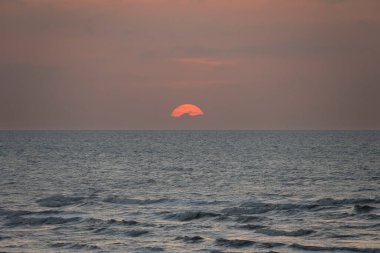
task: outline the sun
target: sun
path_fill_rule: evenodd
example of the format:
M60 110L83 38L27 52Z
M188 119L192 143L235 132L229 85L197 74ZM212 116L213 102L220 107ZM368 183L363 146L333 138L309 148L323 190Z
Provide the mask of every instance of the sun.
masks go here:
M171 116L175 118L181 117L182 115L186 114L190 116L199 116L204 115L204 111L203 113L202 109L195 105L191 104L183 104L178 106L172 111Z

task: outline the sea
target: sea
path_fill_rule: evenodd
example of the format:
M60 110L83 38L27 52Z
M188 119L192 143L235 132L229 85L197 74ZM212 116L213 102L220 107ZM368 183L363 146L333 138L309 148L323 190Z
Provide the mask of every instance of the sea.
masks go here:
M358 252L371 253L380 252L380 131L0 131L0 252L252 252L266 253L313 252Z

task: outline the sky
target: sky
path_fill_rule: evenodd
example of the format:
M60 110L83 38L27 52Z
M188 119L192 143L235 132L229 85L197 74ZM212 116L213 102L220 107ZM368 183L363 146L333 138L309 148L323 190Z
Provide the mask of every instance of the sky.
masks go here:
M380 1L376 0L121 0L0 0L0 129L118 130L185 129L246 130L305 130L350 129L357 130L380 129ZM171 112L179 104L195 104L203 110L204 116L171 118Z

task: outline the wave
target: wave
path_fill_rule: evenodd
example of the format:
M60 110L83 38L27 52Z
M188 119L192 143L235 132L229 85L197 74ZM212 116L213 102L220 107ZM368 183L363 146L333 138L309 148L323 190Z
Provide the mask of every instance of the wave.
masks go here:
M147 230L132 230L128 231L125 233L127 236L134 237L138 237L145 234L149 233L149 231Z
M139 224L140 223L134 220L117 220L113 219L105 220L93 218L89 218L85 220L88 224L95 225L121 225L134 226Z
M350 238L359 238L360 236L361 235L351 234L341 234L335 233L331 233L330 232L329 237L334 238L339 238L343 239Z
M266 228L262 228L260 229L256 229L255 232L271 236L290 236L295 237L309 235L316 232L313 230L309 230L301 229L293 231L288 231L278 230Z
M357 204L354 206L354 210L358 213L365 213L370 212L375 209L377 208L367 205L361 205Z
M275 242L255 242L250 240L234 239L231 240L223 238L218 238L217 240L216 238L215 244L218 246L222 246L226 247L239 248L247 247L255 245L256 246L259 248L269 248L280 247L285 245L287 244Z
M19 216L15 216L15 217L10 218L8 222L4 225L9 226L33 226L50 225L67 224L65 223L75 222L81 220L81 218L79 217L66 218L58 217L49 217L39 218L33 217L27 218Z
M134 226L140 223L134 220L119 220L111 219L106 221L108 222L107 223L111 225L115 224L117 225L121 225Z
M241 223L246 223L254 221L257 222L257 221L261 221L265 218L264 217L256 216L251 216L243 215L238 217L237 217L235 221Z
M146 205L155 204L172 201L174 200L164 198L156 199L138 199L128 198L117 196L109 196L104 199L103 198L103 202L113 203L117 204L121 204L140 205Z
M93 218L88 218L83 221L84 228L89 231L91 231L95 233L112 234L116 231L112 228L115 226L121 226L134 227L142 224L134 220L117 220L113 219L105 220Z
M138 253L142 253L157 252L161 252L165 251L164 248L158 247L144 247L136 249L136 252Z
M209 201L205 200L190 200L187 202L191 205L216 205L228 203L228 201L213 200Z
M5 216L6 218L10 218L15 217L27 215L40 215L53 214L57 214L62 213L62 211L54 210L35 211L19 210L12 210L0 209L0 216Z
M340 199L324 198L316 201L316 204L324 206L333 206L346 205L363 204L376 203L380 203L380 198L358 198Z
M376 220L380 219L380 214L369 214L365 216L367 217L366 218L370 220Z
M258 243L258 247L264 248L268 248L281 247L287 244L275 242L261 242L263 243Z
M338 219L342 219L351 218L357 215L357 214L350 212L326 212L319 215L325 219L332 219L334 220Z
M251 246L255 243L254 242L249 240L236 239L232 239L232 240L222 238L218 238L217 240L216 238L215 244L218 246L231 247L235 248L239 248Z
M268 203L252 201L248 201L244 202L238 206L226 208L221 211L228 215L248 215L261 214L266 213L272 211L319 211L328 208L333 208L337 206L348 205L355 205L354 209L355 208L361 212L368 212L374 209L366 205L362 206L361 204L380 203L380 198L363 198L341 199L323 198L313 202L305 203Z
M232 221L231 217L230 217L226 215L219 215L221 216L217 216L215 219L215 221Z
M126 230L118 228L107 226L90 226L92 227L88 227L85 229L91 231L96 234L109 235L115 235L117 234L122 236L133 237L139 237L146 234L150 233L150 231L149 230L141 229L133 229L125 231Z
M236 207L226 208L221 211L229 215L250 215L268 213L266 212L277 210L305 210L310 209L310 210L318 206L314 204L294 204L290 203L280 204L267 203L255 202L245 202L240 205Z
M174 239L176 240L181 240L188 243L199 243L205 240L204 239L204 238L200 236L191 236L193 237L185 236L179 236Z
M329 252L338 251L359 252L364 253L379 253L380 251L380 249L374 248L365 248L345 247L333 247L313 246L309 246L298 244L295 243L295 244L290 245L290 247L296 249L300 250L315 251L325 251Z
M166 219L172 219L180 221L189 221L197 219L199 219L207 217L217 217L222 216L219 214L210 212L194 211L186 211L188 212L177 213L171 214L166 216Z
M53 195L48 197L37 200L36 203L37 203L41 206L46 207L61 207L76 204L80 202L85 198L83 197L66 196L57 194L58 195Z
M227 215L241 215L260 214L265 213L274 209L271 208L270 209L268 208L256 208L238 207L232 207L230 208L226 208L221 211L223 213Z
M71 243L59 242L57 243L53 243L49 245L50 247L55 248L71 249L78 250L93 250L100 249L98 246L94 245L85 244Z
M144 179L134 182L135 184L140 185L155 184L157 184L157 181L153 179Z
M0 240L11 239L11 237L7 236L0 235Z
M244 229L251 230L255 230L264 228L266 226L254 224L248 224L246 225L239 226L239 228Z
M357 229L364 229L375 228L379 227L380 229L380 223L377 223L375 224L358 225L346 225L340 227L342 228Z
M263 234L271 236L290 236L294 237L310 235L316 232L313 230L302 229L291 231L278 230L274 229L266 228L266 226L258 224L245 224L247 225L238 226L238 228L243 229L252 230L256 232L257 233Z

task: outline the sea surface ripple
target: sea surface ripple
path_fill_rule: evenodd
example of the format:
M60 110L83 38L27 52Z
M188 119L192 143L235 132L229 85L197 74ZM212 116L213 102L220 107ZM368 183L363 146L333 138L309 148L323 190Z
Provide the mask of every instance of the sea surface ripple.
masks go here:
M0 252L229 252L276 252L280 253L297 252L356 252L371 253L380 252L380 131L374 131L11 131L0 131Z

